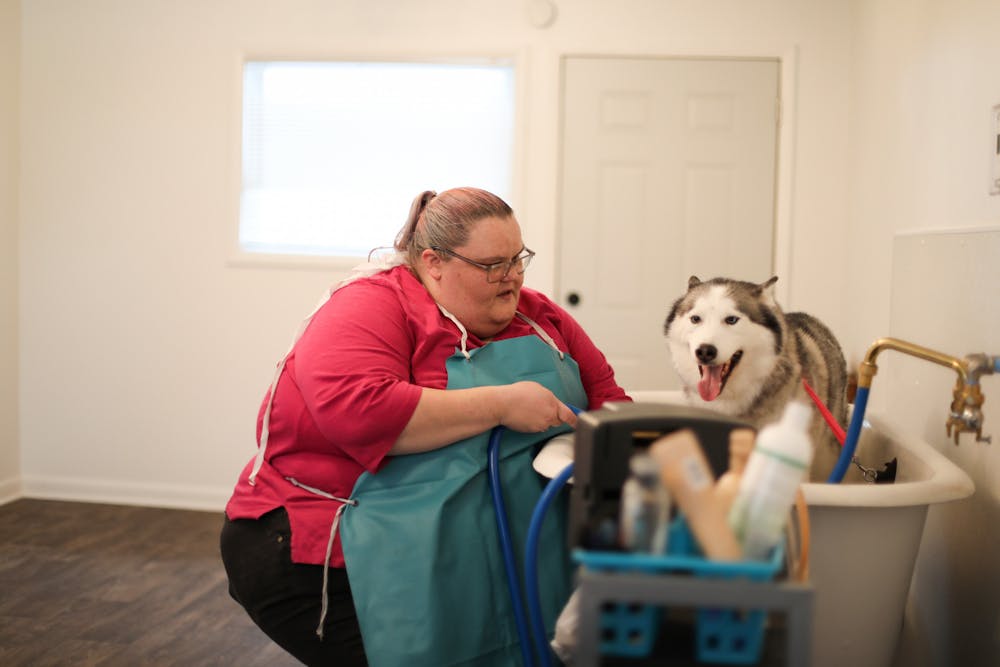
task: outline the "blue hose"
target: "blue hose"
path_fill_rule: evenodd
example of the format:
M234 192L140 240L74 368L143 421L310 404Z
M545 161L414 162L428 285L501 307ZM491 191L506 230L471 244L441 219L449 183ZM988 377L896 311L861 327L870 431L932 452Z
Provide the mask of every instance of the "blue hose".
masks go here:
M837 483L841 482L852 461L860 435L869 394L871 387L858 387L855 397L852 417L841 453L833 470L828 478L828 483Z
M571 462L564 470L547 484L533 512L529 526L525 559L525 586L536 651L540 657L543 667L552 667L551 648L548 643L540 603L537 569L538 545L542 522L549 507L567 481L572 475L574 466Z
M499 454L499 444L504 430L504 426L496 426L491 433L487 450L490 487L509 589L524 667L534 667L534 660L531 651L527 623L520 592L520 584L518 580L512 540L507 520L500 477Z
M521 596L513 547L502 491L499 461L499 446L504 430L504 426L497 426L492 430L487 447L489 481L510 595L518 634L524 667L534 667L534 657L531 650L531 640ZM547 495L554 496L572 473L572 463L557 478L550 481L539 500L533 513L528 535L528 551L533 555L525 565L526 579L531 572L531 584L528 595L534 599L534 607L539 609L537 587L537 534L533 539L531 531L537 532L551 499ZM548 646L544 644L545 634L543 625L537 641L544 665L548 667L551 663ZM581 410L573 405L565 404L574 414L579 415ZM541 613L532 612L538 619L541 626ZM532 549L532 540L535 545Z

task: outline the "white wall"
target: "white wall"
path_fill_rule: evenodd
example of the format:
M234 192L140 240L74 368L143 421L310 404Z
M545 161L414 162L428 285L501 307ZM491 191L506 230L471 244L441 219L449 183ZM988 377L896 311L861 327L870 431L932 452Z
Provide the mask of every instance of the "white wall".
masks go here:
M19 69L20 33L19 4L18 0L0 0L0 503L21 493L20 472L20 454L18 430L18 319L17 315L18 263L17 205Z
M530 273L531 285L549 290L554 282L560 56L569 53L681 55L797 56L794 222L790 306L807 307L837 327L841 319L841 294L823 287L845 246L851 6L837 3L779 0L749 4L738 0L694 3L655 0L558 2L559 20L548 30L531 27L520 2L467 1L383 2L113 1L23 2L21 232L21 406L24 484L29 494L220 509L243 463L253 454L257 405L296 325L336 275L330 272L230 265L237 203L240 63L244 55L301 57L502 54L517 57L521 82L521 175L515 207L539 260Z
M975 247L960 248L966 236L956 236L958 230L996 229L1000 218L1000 196L988 195L989 158L994 139L989 127L990 109L1000 101L1000 4L993 0L884 0L859 3L853 33L851 143L853 148L848 268L845 294L851 319L846 327L847 345L857 361L875 338L891 335L958 357L980 352L1000 355L998 294L1000 258ZM977 486L970 500L930 508L912 588L897 667L1000 664L1000 532L1000 376L983 377L985 432L993 435L993 444L975 443L973 436L963 435L958 446L946 437L944 427L956 375L951 371L889 351L878 357L870 404L926 440L967 471ZM893 264L913 255L901 255L896 234L949 229L953 234L927 235L918 270L895 272Z
M794 65L793 140L785 148L791 165L785 191L792 225L778 238L788 256L786 308L812 311L832 325L854 366L873 339L891 333L891 242L896 231L997 224L1000 198L985 195L988 109L1000 101L1000 6L993 0L762 0L750 3L740 0L556 0L560 16L550 29L535 29L525 20L525 2L480 0L285 1L245 0L0 0L0 297L0 485L20 470L27 495L219 509L254 445L254 420L260 398L299 319L337 274L328 271L231 265L238 181L239 64L243 55L289 57L497 54L517 57L521 84L519 216L538 257L529 284L550 291L554 286L558 169L559 59L563 54L776 56ZM986 660L997 658L999 586L980 562L953 553L983 526L995 532L999 478L977 476L978 493L951 524L976 517L971 529L943 534L933 509L915 586L923 636L912 638L907 664L976 664L964 645ZM976 349L973 335L945 351L1000 353L994 331ZM873 387L872 405L911 417L887 398L882 374ZM995 395L985 381L987 424L1000 424ZM955 451L929 421L923 436L945 451ZM999 463L996 442L978 461L991 471ZM962 581L942 579L942 563L966 571ZM971 613L941 600L980 601ZM18 327L8 320L19 284ZM940 333L928 318L928 341ZM20 364L19 392L11 386Z
M1000 61L1000 4L992 0L879 0L857 2L859 10L853 27L854 61L851 73L853 105L851 117L852 156L850 239L847 261L850 323L846 330L847 344L859 357L875 337L886 335L889 325L891 249L892 234L904 230L971 227L996 222L1000 216L1000 197L988 195L989 157L995 141L989 127L990 109L1000 103L1000 70L993 65Z

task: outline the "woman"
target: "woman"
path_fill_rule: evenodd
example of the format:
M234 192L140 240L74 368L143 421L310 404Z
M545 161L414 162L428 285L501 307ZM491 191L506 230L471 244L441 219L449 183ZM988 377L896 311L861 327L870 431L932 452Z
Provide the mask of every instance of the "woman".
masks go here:
M518 651L486 478L486 441L494 427L504 426L501 469L511 532L521 541L542 484L529 465L538 444L576 424L569 405L594 410L607 401L627 400L604 357L572 317L540 293L523 287L523 275L534 253L526 248L511 208L495 195L472 187L419 194L396 241L396 265L343 284L319 307L279 369L258 416L258 456L245 467L227 508L220 544L232 595L272 639L306 664L372 665L516 664ZM539 566L546 612L553 618L567 597L564 534L557 526L550 530Z

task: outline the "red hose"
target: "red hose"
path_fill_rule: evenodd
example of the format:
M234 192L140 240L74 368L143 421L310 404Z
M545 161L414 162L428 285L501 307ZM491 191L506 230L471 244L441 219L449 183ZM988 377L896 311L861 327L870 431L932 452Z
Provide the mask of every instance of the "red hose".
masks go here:
M846 435L844 430L833 415L804 378L802 382L804 388L813 401L827 423L833 432L840 445L843 446L846 438Z

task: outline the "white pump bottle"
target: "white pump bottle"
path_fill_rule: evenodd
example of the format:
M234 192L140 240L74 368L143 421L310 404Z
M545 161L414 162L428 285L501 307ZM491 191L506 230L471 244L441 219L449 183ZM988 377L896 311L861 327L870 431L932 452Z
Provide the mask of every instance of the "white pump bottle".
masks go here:
M781 542L798 487L804 481L812 460L813 448L808 431L812 415L812 409L804 403L791 402L786 407L780 420L761 429L741 480L739 490L728 515L730 526L743 547L744 556L749 559L766 560L775 546Z

